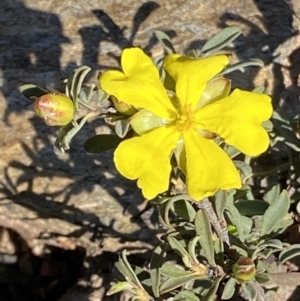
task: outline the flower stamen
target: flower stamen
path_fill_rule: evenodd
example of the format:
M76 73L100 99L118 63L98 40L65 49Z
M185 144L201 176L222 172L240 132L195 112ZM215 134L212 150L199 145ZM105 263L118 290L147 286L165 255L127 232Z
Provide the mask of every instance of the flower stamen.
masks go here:
M178 131L181 132L186 131L194 127L195 123L194 112L191 108L191 104L188 104L183 108L182 113L179 113L176 120L176 126Z

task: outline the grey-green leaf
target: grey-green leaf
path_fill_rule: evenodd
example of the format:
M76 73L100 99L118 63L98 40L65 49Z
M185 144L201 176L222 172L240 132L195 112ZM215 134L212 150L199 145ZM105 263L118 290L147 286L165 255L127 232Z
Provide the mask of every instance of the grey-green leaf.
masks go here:
M237 281L236 279L231 277L228 281L227 281L222 294L221 298L222 300L226 300L230 299L233 295L235 291L235 286L236 288Z
M27 84L23 85L19 88L21 93L29 100L33 102L38 98L44 95L49 93L49 92L35 85L31 84Z
M276 227L285 216L289 209L290 205L290 199L288 194L286 190L283 190L282 192L276 200L272 202L266 211L263 217L262 222L261 228L260 235L263 236L272 232L272 230L276 228Z
M152 287L153 293L155 297L159 297L160 276L161 276L160 270L163 264L163 262L167 248L168 248L167 244L163 244L156 247L153 252L150 263L150 276Z
M171 291L186 284L188 282L200 278L198 274L194 272L190 272L188 275L180 277L170 278L165 281L161 286L160 289L160 293L163 294L167 292ZM204 276L203 278L205 278Z
M129 123L128 119L120 119L122 120L117 120L115 126L115 131L117 135L121 138L124 138L128 132L130 128L130 121Z
M219 219L222 220L224 219L224 215L223 215L226 205L228 197L228 196L227 192L223 190L219 190L215 195L214 199L214 203L216 211L216 213Z
M300 244L294 244L289 248L283 251L279 254L279 261L282 263L286 262L286 261L291 259L295 257L300 255Z
M244 231L243 226L241 219L241 216L238 210L233 202L233 200L229 199L226 205L226 209L225 212L228 217L233 225L235 225L239 234L239 239L243 242L245 239Z
M202 249L202 253L206 258L211 266L216 266L215 262L214 253L214 248L212 238L212 234L211 225L208 217L206 212L203 210L198 210L195 220L195 227L196 233L199 237L199 241L201 245Z
M272 186L265 195L264 198L264 200L270 204L275 200L277 199L280 193L280 186L281 185L277 184L273 186Z
M172 54L176 53L176 52L168 35L161 31L155 31L154 34L165 50L168 54Z
M292 124L288 119L284 112L278 110L273 112L273 119L274 130L275 128L277 132L276 134L275 141L282 141L287 145L294 150L298 152L300 151L300 143Z
M186 290L183 290L181 291L177 294L176 295L173 300L174 301L199 301L199 297L197 296L196 295L194 292Z
M201 299L201 301L211 301L215 300L216 293L219 287L219 285L223 277L221 277L214 280L211 286L205 295Z
M131 288L131 285L126 281L122 282L119 282L111 286L109 290L107 291L106 295L109 296L115 294L124 290L127 290Z
M179 267L172 263L164 263L161 268L161 273L162 275L170 278L172 277L174 278L186 276L187 276L194 272L184 270L182 267Z
M246 299L250 301L255 301L257 295L255 286L251 283L253 282L249 282L241 284L242 290L243 290L243 294Z
M176 202L174 202L174 210L177 215L188 221L192 221L195 219L196 213L195 209L193 207L189 201L185 200L180 200Z
M220 31L205 43L201 51L203 54L208 55L221 49L228 45L239 36L242 32L240 28L236 27L228 27Z
M230 66L223 71L220 75L224 75L237 70L244 72L244 68L252 66L261 67L265 66L264 65L263 61L262 61L258 59L253 58L243 62L240 62L236 64Z
M238 160L233 160L234 163L237 168L237 169L241 171L244 177L245 177L249 176L252 172L252 168L246 163L242 161Z
M190 256L186 249L183 246L175 237L169 236L168 235L167 239L172 249L178 253L181 257L185 256L189 258Z

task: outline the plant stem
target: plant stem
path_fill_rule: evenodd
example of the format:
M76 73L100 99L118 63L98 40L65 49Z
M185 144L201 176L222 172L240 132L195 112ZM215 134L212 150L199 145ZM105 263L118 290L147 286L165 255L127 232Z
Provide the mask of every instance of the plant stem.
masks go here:
M222 223L218 218L214 210L213 209L211 202L207 199L209 198L204 198L202 201L198 202L195 203L198 208L201 209L205 210L209 218L211 223L215 230L217 234L223 242L227 243L230 247L230 243L227 229L226 224Z

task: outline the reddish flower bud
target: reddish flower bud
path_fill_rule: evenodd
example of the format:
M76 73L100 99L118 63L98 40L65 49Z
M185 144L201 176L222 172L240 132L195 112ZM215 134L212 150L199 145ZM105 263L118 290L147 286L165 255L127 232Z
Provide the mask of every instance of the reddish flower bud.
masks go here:
M251 280L255 277L256 271L255 265L251 258L245 257L240 257L237 262L233 265L233 274L236 279L241 283L243 283L247 282Z
M75 107L73 101L63 94L59 94L51 93L52 94L47 94L40 97L35 101L34 106L35 111L38 116L44 119L46 124L52 126L62 126L68 124L74 117L75 111Z

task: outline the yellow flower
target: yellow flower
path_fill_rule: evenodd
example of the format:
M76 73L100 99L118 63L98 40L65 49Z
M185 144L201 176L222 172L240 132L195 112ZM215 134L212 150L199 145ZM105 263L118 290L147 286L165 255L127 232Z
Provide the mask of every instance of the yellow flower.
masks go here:
M136 131L141 135L122 142L115 151L114 160L117 168L121 174L130 179L138 179L138 185L147 199L151 199L168 189L171 171L170 156L177 147L180 141L184 142L185 165L183 170L186 174L187 194L196 200L213 195L217 190L222 189L241 188L240 176L232 161L224 151L211 139L218 135L227 143L234 146L244 153L251 156L259 155L267 149L269 144L269 138L267 133L261 126L262 122L270 118L272 111L270 96L236 89L229 95L230 85L228 79L212 79L225 68L229 61L225 55L196 59L176 54L168 55L164 61L164 68L175 83L175 94L167 91L160 79L159 72L149 57L139 48L124 49L121 60L122 71L111 70L104 73L100 79L100 84L103 90L126 103L142 110L137 113L141 115L137 122L134 115L130 121L138 128L144 125L144 130ZM226 80L225 85L220 82Z

